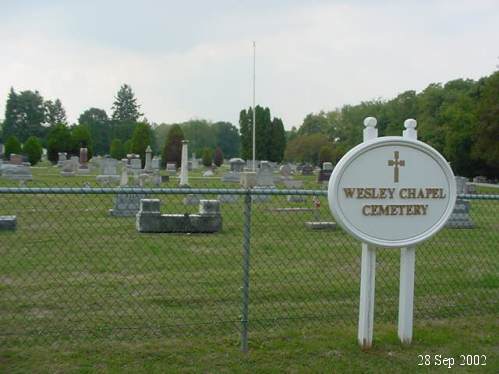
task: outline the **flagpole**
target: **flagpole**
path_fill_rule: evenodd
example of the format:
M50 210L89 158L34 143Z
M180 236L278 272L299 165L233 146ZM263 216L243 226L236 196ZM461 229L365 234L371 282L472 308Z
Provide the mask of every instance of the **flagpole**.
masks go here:
M252 167L253 172L257 171L256 170L256 135L255 133L256 129L255 96L255 90L256 84L255 86L256 76L256 44L254 40L253 42L253 119L252 123L253 127L252 134L253 158Z

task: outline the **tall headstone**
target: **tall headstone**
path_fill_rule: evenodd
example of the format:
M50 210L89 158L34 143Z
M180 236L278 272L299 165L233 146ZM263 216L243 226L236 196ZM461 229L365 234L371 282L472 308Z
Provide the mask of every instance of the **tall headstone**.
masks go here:
M459 176L455 176L456 190L458 195L453 211L451 215L446 223L446 227L450 228L463 229L473 228L474 226L473 222L470 216L470 202L458 196L460 195L472 193L469 188L468 178Z
M191 159L192 165L192 169L195 170L199 169L199 161L196 157L196 153L194 151L192 155L192 161Z
M150 146L148 146L145 152L145 165L144 169L145 173L152 173L152 150Z
M182 140L181 167L180 181L179 184L182 187L187 187L189 186L188 175L188 141L186 140Z
M128 186L128 180L129 182L128 175L128 159L122 159L122 168L120 180L120 185L121 187L125 187Z
M66 161L67 159L67 153L65 152L59 152L58 154L58 158L57 167L62 167L65 160Z
M86 148L80 148L80 153L79 162L78 173L83 174L88 174L90 171L88 164L88 149Z

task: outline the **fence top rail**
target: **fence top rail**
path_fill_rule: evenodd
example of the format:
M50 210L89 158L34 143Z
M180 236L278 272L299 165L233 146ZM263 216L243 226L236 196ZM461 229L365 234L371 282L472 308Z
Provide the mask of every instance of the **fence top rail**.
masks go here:
M107 188L93 187L0 187L0 194L168 194L172 195L179 194L209 194L232 195L302 195L323 196L327 195L327 190L283 189L268 188L248 189L208 188L149 188L127 187L111 187Z
M198 194L243 195L249 194L252 195L297 195L320 196L327 196L327 190L286 189L264 188L252 189L208 188L149 188L127 187L51 187L0 187L0 194L165 194L169 195ZM471 200L499 200L499 194L460 194L457 198Z

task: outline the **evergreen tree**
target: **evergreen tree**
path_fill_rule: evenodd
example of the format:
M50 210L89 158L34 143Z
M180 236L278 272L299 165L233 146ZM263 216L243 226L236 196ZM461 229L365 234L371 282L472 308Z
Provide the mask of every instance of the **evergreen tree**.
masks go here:
M36 91L23 91L18 94L11 88L7 100L5 114L5 119L3 125L3 136L7 138L14 134L21 142L26 141L29 136L43 136L44 132L43 124L45 119L45 111L42 96Z
M114 139L111 143L110 149L109 153L111 157L115 159L120 160L125 157L126 157L126 153L125 146L121 140L119 139Z
M65 111L60 100L56 98L55 102L48 100L44 102L45 114L45 122L51 127L52 127L58 124L67 124L66 112Z
M216 150L215 148L215 153L213 159L214 164L218 167L220 167L223 163L224 156L222 151L220 147L217 146Z
M269 148L269 160L275 162L282 162L286 146L286 134L282 120L279 118L274 118L271 123L270 145Z
M135 128L131 141L130 150L132 153L140 155L142 162L143 168L145 164L145 152L148 146L151 145L151 141L150 134L151 130L149 125L145 123L139 123Z
M215 144L219 146L221 150L225 157L229 158L238 157L240 154L240 138L238 129L229 122L217 122L212 125L212 129L215 135Z
M252 159L252 112L253 114L252 108L249 108L247 112L245 109L241 110L239 119L240 133L241 153L241 157L246 160Z
M112 107L113 111L112 118L113 120L122 121L137 122L139 118L144 114L139 111L141 105L138 104L131 87L128 84L123 84L118 92Z
M81 125L86 125L90 132L94 154L105 155L108 151L110 147L111 129L111 125L106 112L102 109L94 108L90 108L82 113L79 117L78 122Z
M43 152L42 144L41 143L37 137L32 136L27 139L28 140L24 143L23 150L23 154L27 156L29 162L33 165L37 164L41 159Z
M285 146L285 136L284 127L280 119L275 119L274 126L271 117L270 109L267 107L255 106L255 115L256 127L255 131L256 159L261 160L282 159ZM242 157L246 159L252 159L253 155L253 141L252 137L253 127L253 113L252 108L240 111L240 118L241 148ZM277 149L274 151L274 140L278 140ZM275 127L275 135L279 138L273 139L273 127ZM281 139L281 132L284 137Z
M72 155L79 156L80 152L80 148L87 148L88 152L88 159L92 158L93 152L92 142L89 129L84 125L74 126L71 130L71 148L70 152Z
M212 164L213 157L213 153L212 149L208 148L204 148L202 154L202 162L205 167L210 167Z
M334 152L333 148L329 145L325 145L320 148L319 154L319 158L320 166L322 169L324 161L325 162L334 162Z
M5 144L4 155L5 159L8 160L10 159L10 155L13 154L21 154L22 151L21 144L15 135L11 135L7 140Z
M68 127L63 124L58 124L52 128L49 132L47 140L47 156L49 161L54 162L58 162L58 152L71 152L72 141L71 137L71 133Z
M161 163L162 167L166 167L166 163L175 163L178 168L181 163L182 140L184 140L184 136L183 132L181 128L178 124L174 124L169 130L165 144L163 149Z
M491 177L497 177L499 174L499 70L485 80L483 85L482 94L477 108L478 120L474 129L472 155L476 159L483 162L485 165L479 173Z

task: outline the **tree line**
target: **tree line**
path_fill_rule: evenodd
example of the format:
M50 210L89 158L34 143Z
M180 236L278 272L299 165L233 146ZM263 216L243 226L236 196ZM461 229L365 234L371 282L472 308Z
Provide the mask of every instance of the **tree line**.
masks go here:
M0 125L0 140L6 143L5 156L7 160L11 153L26 153L22 144L29 140L27 150L35 143L37 149L47 148L47 158L56 163L59 151L78 156L80 147L88 148L89 156L110 154L113 158L120 159L131 153L139 154L144 160L146 147L150 145L154 153L163 155L162 164L167 163L166 157L170 157L169 162L179 162L180 150L176 149L175 142L169 145L172 149L168 152L164 150L169 132L173 129L172 136L179 135L177 129L181 129L181 139L185 138L190 140L190 154L195 153L201 157L209 149L217 156L235 157L239 155L240 138L238 128L227 122L218 122L212 123L205 120L192 120L177 124L159 124L149 123L143 116L132 88L124 83L116 94L110 117L103 108L90 108L81 113L76 124L69 125L64 108L60 100L45 100L38 91L25 91L17 92L11 87L6 103L5 118ZM30 157L36 163L41 157L41 150L40 157Z
M417 118L419 139L433 146L447 158L456 174L470 177L480 175L496 178L499 174L499 71L478 80L458 79L444 83L433 83L418 93L412 90L404 92L392 99L364 101L357 105L347 105L335 110L308 114L300 127L286 132L282 120L272 116L269 107L255 107L256 127L256 158L260 160L320 163L326 161L337 162L348 150L362 141L363 119L369 116L377 117L379 136L401 135L404 119ZM252 160L253 111L251 107L240 111L239 128L228 122L211 122L199 119L173 124L151 124L144 118L131 87L125 84L117 91L110 118L104 109L91 108L84 111L73 126L68 124L65 111L60 100L46 100L36 91L8 92L4 121L1 125L0 140L6 143L6 153L24 152L26 145L33 160L42 146L47 148L49 160L56 161L58 151L77 155L81 146L87 147L90 154L109 154L118 160L130 152L144 156L146 147L150 144L154 153L162 155L162 164L169 162L180 163L181 139L189 139L189 153L205 160L236 157Z
M418 94L413 90L404 92L390 100L375 100L362 102L357 105L346 105L336 110L309 114L298 129L294 128L287 132L288 143L284 158L289 161L319 163L325 161L337 162L348 150L362 141L363 119L369 116L377 117L379 136L402 135L404 119L413 118L418 121L418 138L434 147L450 162L455 174L469 177L480 175L497 178L499 174L499 71L478 80L464 79L453 80L444 84L440 83L431 84Z

